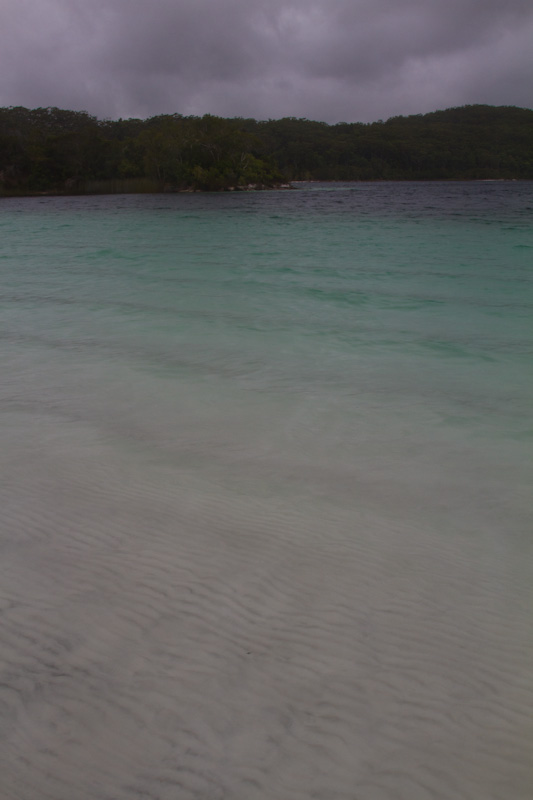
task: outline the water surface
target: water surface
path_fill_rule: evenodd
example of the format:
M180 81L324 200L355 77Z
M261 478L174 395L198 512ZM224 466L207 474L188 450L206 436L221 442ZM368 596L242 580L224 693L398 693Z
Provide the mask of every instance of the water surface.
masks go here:
M529 800L533 789L531 754L532 647L531 470L533 183L300 184L298 191L225 194L2 199L0 206L0 318L1 610L0 763L5 800L235 799L414 800Z

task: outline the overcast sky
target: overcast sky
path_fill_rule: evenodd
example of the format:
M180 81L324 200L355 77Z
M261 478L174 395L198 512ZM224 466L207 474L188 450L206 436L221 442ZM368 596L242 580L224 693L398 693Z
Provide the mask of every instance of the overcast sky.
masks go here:
M419 113L472 103L533 107L533 0L0 0L0 105L53 106L87 111L100 117L145 117L162 113L256 117L262 119L292 116L329 121L371 121L399 114Z

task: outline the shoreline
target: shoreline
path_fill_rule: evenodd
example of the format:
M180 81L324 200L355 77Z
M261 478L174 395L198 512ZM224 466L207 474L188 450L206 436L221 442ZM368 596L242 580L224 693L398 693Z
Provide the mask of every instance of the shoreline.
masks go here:
M47 197L74 197L112 195L129 195L142 194L146 195L165 194L215 194L257 192L266 191L286 191L297 190L301 184L348 184L391 183L395 184L408 183L412 184L421 183L425 184L434 183L523 183L533 182L531 178L442 178L388 179L336 180L298 179L272 186L260 185L234 186L216 190L207 190L196 188L177 189L173 188L141 189L136 190L123 188L116 190L75 191L52 190L25 192L7 192L0 190L0 198Z

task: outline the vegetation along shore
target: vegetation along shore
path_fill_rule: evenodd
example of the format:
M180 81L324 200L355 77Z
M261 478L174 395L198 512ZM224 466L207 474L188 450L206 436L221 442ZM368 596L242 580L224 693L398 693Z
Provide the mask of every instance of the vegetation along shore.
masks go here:
M419 115L401 116L378 122L329 124L296 118L262 121L242 118L186 117L179 114L161 115L145 119L100 120L86 112L49 108L8 107L0 109L0 195L115 193L132 192L244 190L282 187L296 180L448 180L533 179L533 110L508 106L472 105Z

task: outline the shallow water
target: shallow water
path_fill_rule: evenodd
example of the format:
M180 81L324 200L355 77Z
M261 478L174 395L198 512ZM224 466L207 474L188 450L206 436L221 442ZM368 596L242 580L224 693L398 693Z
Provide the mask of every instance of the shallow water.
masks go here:
M533 367L533 183L303 184L297 191L236 194L3 199L0 204L0 359L1 571L0 783L5 800L169 799L420 800L529 800L533 792L531 482Z

